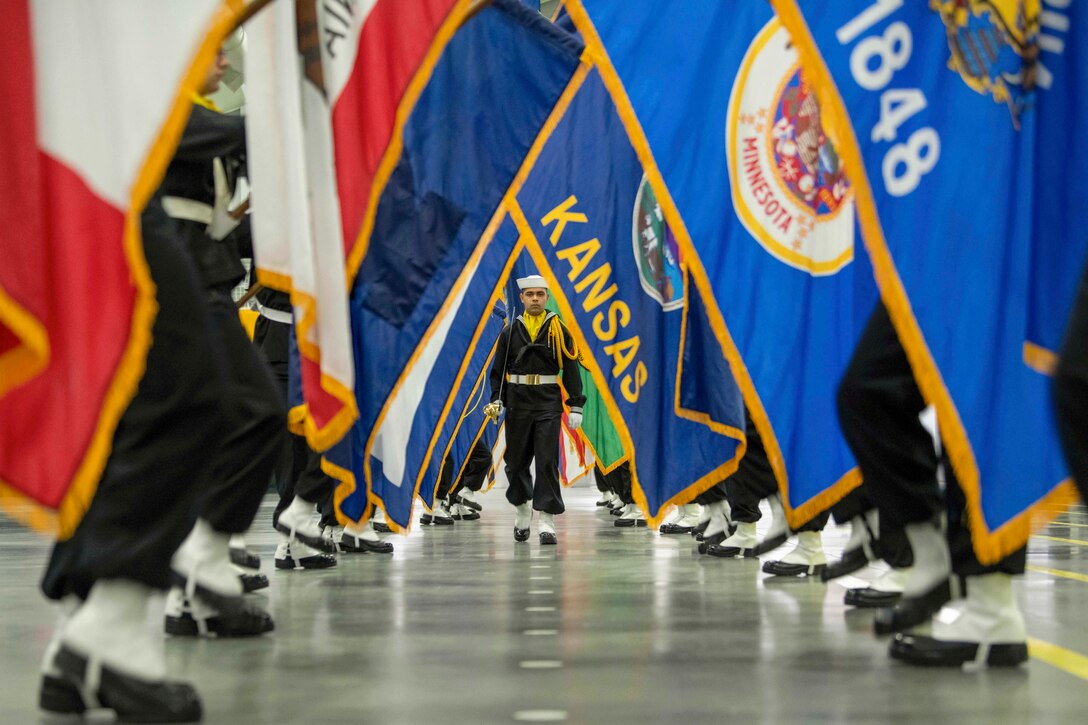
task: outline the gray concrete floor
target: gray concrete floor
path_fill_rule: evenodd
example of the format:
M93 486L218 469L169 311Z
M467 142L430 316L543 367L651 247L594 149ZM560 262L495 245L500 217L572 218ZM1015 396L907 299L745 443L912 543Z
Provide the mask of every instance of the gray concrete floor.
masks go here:
M1017 587L1032 636L1068 650L1056 666L1036 657L1022 670L979 672L915 670L888 661L885 642L872 637L871 614L843 607L841 584L767 579L756 561L712 560L695 554L691 537L612 527L612 518L594 507L595 490L581 487L567 492L568 512L559 522L560 546L541 548L536 541L515 545L511 538L512 512L498 490L484 497L484 520L448 528L417 527L407 538L393 537L396 554L343 556L337 568L318 572L277 572L271 567L276 538L268 526L272 499L267 500L250 539L273 583L263 596L276 617L277 632L255 640L212 641L168 640L165 645L171 674L195 681L204 696L208 723L500 723L552 717L582 723L740 722L745 723L1088 723L1088 547L1088 516L1080 505L1032 542L1029 573ZM53 614L36 589L49 544L0 516L0 724L36 722L37 666L52 629ZM830 555L838 556L846 531L829 527L823 538Z

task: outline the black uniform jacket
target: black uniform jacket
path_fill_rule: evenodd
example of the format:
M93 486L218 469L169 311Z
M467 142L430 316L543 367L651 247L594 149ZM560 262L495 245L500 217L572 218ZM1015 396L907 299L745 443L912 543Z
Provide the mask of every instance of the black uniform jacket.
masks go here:
M210 205L214 203L213 159L222 158L227 172L228 182L232 189L238 173L242 169L246 145L245 123L243 117L222 114L198 105L194 105L173 160L169 166L159 190L158 195L180 197ZM244 278L245 270L241 263L239 240L246 242L245 236L248 225L244 225L221 241L214 240L205 233L206 225L189 221L178 221L181 232L206 287L233 286Z
M501 394L503 405L512 410L563 412L561 390L558 384L525 385L503 382L504 372L509 375L560 375L560 369L557 363L557 352L548 343L548 330L555 313L549 312L535 343L531 339L520 315L511 325L507 325L500 334L490 375L491 401L499 400ZM568 396L567 405L575 412L580 412L585 402L579 369L580 365L577 360L564 359L561 379ZM568 350L574 347L570 333L564 325L562 329Z

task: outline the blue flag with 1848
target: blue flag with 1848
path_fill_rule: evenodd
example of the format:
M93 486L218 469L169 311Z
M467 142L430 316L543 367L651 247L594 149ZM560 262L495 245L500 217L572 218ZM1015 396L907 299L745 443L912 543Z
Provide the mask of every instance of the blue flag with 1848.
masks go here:
M646 149L668 192L666 211L673 205L700 259L725 324L745 365L737 376L750 415L767 451L791 524L797 527L819 514L860 483L860 476L837 423L835 389L878 294L867 258L855 253L855 191L823 122L822 109L788 33L766 2L707 4L676 0L625 8L603 0L567 4L584 38L606 59L601 68L618 103L629 104L629 124L646 139Z
M771 0L799 47L805 68L831 121L847 171L856 187L862 234L873 261L881 294L924 396L936 407L941 436L966 499L974 548L982 562L993 562L1025 545L1031 530L1052 515L1054 503L1071 498L1050 412L1049 380L1028 362L1028 338L1061 325L1040 322L1032 292L1049 273L1056 290L1071 290L1080 265L1046 272L1036 263L1047 249L1036 237L1069 229L1038 216L1045 205L1034 204L1033 193L1062 177L1054 154L1040 154L1039 125L1059 122L1040 118L1040 109L1061 107L1048 97L1055 92L1073 98L1072 83L1082 81L1059 52L1037 64L1042 16L1059 27L1065 48L1087 41L1072 38L1071 3L1024 2L875 0L868 3L826 3L809 0ZM1061 73L1062 90L1042 86L1043 68ZM1065 177L1082 191L1085 182Z
M550 288L608 407L631 458L634 497L656 525L668 505L684 503L734 472L744 449L744 410L724 348L710 320L705 297L687 275L695 251L680 244L663 219L659 205L608 93L595 69L589 72L519 193L512 212L540 271L549 279Z

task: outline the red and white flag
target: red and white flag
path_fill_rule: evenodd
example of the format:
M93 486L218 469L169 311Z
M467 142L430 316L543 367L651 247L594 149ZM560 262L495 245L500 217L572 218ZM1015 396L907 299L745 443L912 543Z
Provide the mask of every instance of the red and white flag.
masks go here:
M290 294L299 349L303 405L291 415L315 450L326 450L338 441L358 417L354 394L354 363L349 322L348 296L338 194L333 159L330 112L312 0L277 2L247 25L246 68L246 116L254 246L260 282ZM298 62L301 47L304 63Z
M349 279L354 279L367 247L380 194L401 153L401 132L412 107L425 87L446 44L470 13L472 0L358 0L354 3L337 0L318 4L326 87L332 119L337 183L341 202L342 230Z
M110 450L113 433L142 376L156 304L139 232L139 216L169 163L188 114L190 89L195 87L245 3L216 0L159 0L153 3L118 0L6 0L0 10L5 39L0 45L0 95L5 101L0 120L0 372L0 504L18 518L64 537L73 531L90 503Z
M365 252L380 195L399 155L402 127L446 44L469 12L470 0L367 0L303 1L277 4L247 25L246 82L249 165L253 195L253 230L260 282L291 294L300 353L303 429L312 448L323 451L338 442L358 416L354 393L355 375L349 326L348 293Z

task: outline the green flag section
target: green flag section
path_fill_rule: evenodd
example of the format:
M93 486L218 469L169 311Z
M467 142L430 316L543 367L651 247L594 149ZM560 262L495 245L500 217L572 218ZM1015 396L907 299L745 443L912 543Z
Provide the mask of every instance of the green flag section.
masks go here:
M598 465L604 473L610 472L626 459L622 443L594 380L588 371L583 366L580 370L586 402L583 408L583 420L581 429L588 444L592 449ZM547 309L563 317L554 299L550 297L546 305Z

